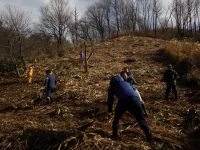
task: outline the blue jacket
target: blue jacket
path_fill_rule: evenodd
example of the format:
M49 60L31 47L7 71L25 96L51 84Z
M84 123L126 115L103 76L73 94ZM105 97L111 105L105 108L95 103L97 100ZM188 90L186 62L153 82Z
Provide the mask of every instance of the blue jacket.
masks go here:
M55 75L51 73L51 74L48 75L45 81L45 85L47 89L52 89L56 88L57 81Z
M112 107L114 99L114 95L118 98L118 102L122 103L127 101L131 97L136 97L134 96L138 97L138 95L129 83L125 81L119 76L116 76L112 77L112 78L110 82L110 86L108 90L108 101L107 99L108 105L108 111L110 112L112 111ZM137 102L140 103L140 101Z

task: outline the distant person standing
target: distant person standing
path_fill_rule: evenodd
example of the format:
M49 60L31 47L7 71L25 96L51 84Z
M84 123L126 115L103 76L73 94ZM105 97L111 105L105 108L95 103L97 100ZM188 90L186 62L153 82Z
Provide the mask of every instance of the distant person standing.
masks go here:
M28 81L29 84L32 83L33 75L33 65L29 66L27 73Z
M55 91L57 83L56 77L55 76L51 70L49 68L47 71L46 69L46 73L45 86L45 95L46 99L50 104L52 102L52 98L51 94Z
M80 59L83 59L85 56L84 51L82 49L80 52Z
M177 77L177 73L173 68L171 64L169 64L167 69L164 73L164 82L166 82L166 89L165 96L165 100L168 100L170 92L172 91L174 93L176 101L178 99L177 94L176 81Z
M85 54L83 50L81 50L80 53L80 61L83 66L84 62Z

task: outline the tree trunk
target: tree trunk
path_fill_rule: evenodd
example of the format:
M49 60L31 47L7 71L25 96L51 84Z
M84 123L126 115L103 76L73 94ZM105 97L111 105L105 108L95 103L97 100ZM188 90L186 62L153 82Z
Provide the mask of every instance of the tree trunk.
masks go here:
M20 37L20 58L22 62L24 69L23 67L24 73L25 73L27 69L27 66L22 53L22 42Z
M85 70L86 74L88 71L88 67L87 54L87 50L86 43L84 43L85 49Z

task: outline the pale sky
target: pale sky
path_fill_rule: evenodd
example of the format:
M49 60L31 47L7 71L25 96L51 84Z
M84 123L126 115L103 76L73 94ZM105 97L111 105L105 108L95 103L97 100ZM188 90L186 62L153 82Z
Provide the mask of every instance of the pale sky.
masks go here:
M40 7L45 5L50 1L48 0L0 0L0 13L3 10L6 5L16 6L16 8L20 8L21 9L28 14L31 18L32 22L38 22L39 20L40 14L40 10L39 12ZM99 0L69 0L69 4L71 8L72 9L76 7L79 13L79 16L83 15L87 7L93 3L94 3ZM161 0L163 1L163 5L168 5L168 3L172 0Z

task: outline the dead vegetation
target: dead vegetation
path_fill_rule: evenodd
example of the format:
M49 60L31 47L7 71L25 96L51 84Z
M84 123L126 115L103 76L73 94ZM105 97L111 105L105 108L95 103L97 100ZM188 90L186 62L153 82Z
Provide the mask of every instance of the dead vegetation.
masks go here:
M83 65L79 59L79 51L74 51L63 58L57 58L41 60L35 64L34 79L33 83L28 85L25 79L18 79L10 77L1 77L0 84L1 95L0 104L0 116L1 120L0 133L0 145L1 149L14 149L18 150L25 149L108 149L118 150L116 149L138 149L145 150L154 149L158 150L179 149L198 149L199 127L185 129L182 124L184 117L183 113L188 109L199 109L199 102L195 103L190 103L193 96L191 89L179 86L179 101L165 101L163 98L165 88L163 82L161 82L162 76L165 66L160 60L162 56L158 54L160 48L165 48L166 41L141 37L123 36L118 38L99 43L94 44L92 48L96 50L90 60L89 73L85 73ZM107 115L107 106L106 101L108 84L111 76L119 73L123 67L129 67L133 73L138 83L138 88L145 102L150 115L147 119L152 129L155 144L151 146L146 143L145 138L140 128L130 114L125 114L120 123L120 138L113 141L110 137L112 131L111 126L113 116ZM57 91L54 96L54 101L51 105L40 101L33 103L33 101L38 98L38 93L43 84L44 74L44 69L50 66L58 77L58 86Z

